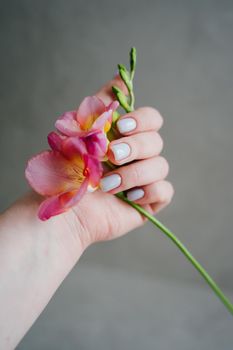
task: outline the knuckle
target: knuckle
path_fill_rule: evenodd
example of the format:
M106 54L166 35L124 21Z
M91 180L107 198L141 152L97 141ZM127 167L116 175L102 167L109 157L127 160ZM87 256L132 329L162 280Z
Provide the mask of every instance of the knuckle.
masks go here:
M156 132L156 139L158 151L159 154L161 152L164 146L164 143L162 138L159 133Z
M155 123L156 123L156 127L160 127L159 128L163 125L163 118L159 111L157 109L151 108L151 113L154 117Z
M140 166L136 165L138 163L134 163L136 164L132 166L130 173L130 182L132 186L130 187L136 186L139 182L140 184L140 180L142 176L142 170Z
M170 202L173 197L175 193L174 187L169 181L168 184L169 188Z
M163 124L163 118L158 110L154 108L149 106L145 106L145 107L138 108L136 111L137 113L137 117L139 120L140 123L140 115L146 115L144 116L149 117L151 118L146 118L146 121L145 121L148 128L153 129L157 129L157 130L161 128Z
M158 121L159 127L163 127L162 126L164 122L163 118L159 111L155 111L157 112L156 115Z
M163 181L165 182L161 182L159 186L158 184L157 192L158 200L161 202L169 204L171 202L174 192L174 190L172 184L169 182Z
M158 111L154 108L150 106L146 106L145 108L144 106L145 111L149 114L155 116L156 115Z
M159 159L160 167L162 176L165 177L168 175L169 171L169 164L168 162L164 157L160 156Z
M168 198L168 196L166 191L164 187L165 186L160 186L162 185L158 186L157 191L157 196L158 202L163 202L161 203L167 202Z

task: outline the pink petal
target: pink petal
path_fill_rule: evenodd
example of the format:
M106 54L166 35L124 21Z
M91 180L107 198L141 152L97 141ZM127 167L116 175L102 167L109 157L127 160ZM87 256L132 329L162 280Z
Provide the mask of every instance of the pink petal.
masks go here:
M63 193L59 195L51 197L42 202L39 208L39 210L38 215L40 219L44 221L48 219L53 216L63 213L76 204L82 197L85 193L87 189L88 183L88 179L85 179L79 189L75 191Z
M70 200L66 202L65 207L69 208L75 205L79 202L86 192L88 187L89 180L87 177L82 183L80 187L74 194Z
M47 199L42 202L39 208L38 215L39 218L43 221L47 220L51 217L62 213L68 210L68 208L63 207L61 204L60 199L61 195L56 195L58 196L51 197Z
M104 132L100 131L96 131L91 134L87 135L87 136L82 138L82 139L86 146L87 152L89 154L99 159L100 160L104 160L106 154L108 149L108 141L106 136Z
M69 136L75 136L80 130L79 126L77 122L76 117L77 112L75 111L68 111L70 112L66 112L56 121L55 126L62 134Z
M68 160L64 157L58 152L54 151L46 151L37 155L29 160L25 173L26 178L33 189L37 192L43 195L49 195L49 196L68 191L72 190L77 188L77 177L72 162Z
M83 130L86 130L90 128L97 117L106 111L106 108L104 104L100 99L95 96L88 96L83 100L78 109L77 114L77 120Z
M107 110L111 110L110 109L114 112L119 106L119 102L118 101L114 101L110 103L106 108Z
M111 124L112 116L112 112L113 114L112 110L109 110L105 112L96 119L91 128L92 130L96 130L103 129L105 125L105 124L108 120Z
M98 186L103 173L103 169L102 164L99 160L94 157L92 157L88 155L84 155L85 165L85 169L88 173L87 175L89 179L90 184L94 187L96 187Z
M87 153L87 149L85 144L81 138L76 136L77 137L68 137L67 139L63 141L62 146L62 152L66 158L70 159L74 159L73 158L84 154Z
M48 142L52 150L57 151L61 151L62 147L62 142L64 138L64 136L62 139L61 135L58 135L58 134L54 132L50 132L47 138L48 138Z

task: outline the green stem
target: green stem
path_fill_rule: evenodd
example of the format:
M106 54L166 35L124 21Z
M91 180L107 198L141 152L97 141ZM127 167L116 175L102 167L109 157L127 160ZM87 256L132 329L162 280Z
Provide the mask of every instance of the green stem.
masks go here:
M223 303L233 316L233 305L230 301L224 294L215 282L203 267L194 257L180 240L176 237L174 233L170 230L157 219L149 213L139 205L129 200L121 193L115 195L122 200L130 205L155 225L168 237L172 240L179 249L193 265L206 281L215 293Z
M135 98L133 88L129 90L130 100L130 106L132 112L134 110Z
M143 215L163 232L169 239L173 241L178 248L186 257L201 275L212 289L228 310L233 316L233 305L230 301L224 294L219 287L203 267L193 256L181 241L176 237L174 233L170 230L157 219L149 213L139 205L129 200L125 196L123 192L119 193L115 195L122 200L127 203ZM113 89L120 104L126 112L132 112L134 109L134 104L135 100L133 88L133 80L135 71L136 57L136 49L132 48L130 53L131 63L131 69L130 84L127 84L130 99L130 103L127 105L127 110L122 102L123 98L119 98L116 91ZM108 163L111 169L117 168L109 162Z

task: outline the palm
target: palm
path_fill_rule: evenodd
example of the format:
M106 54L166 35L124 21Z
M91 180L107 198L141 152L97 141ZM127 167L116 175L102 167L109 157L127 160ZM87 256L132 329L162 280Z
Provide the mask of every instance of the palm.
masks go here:
M88 242L94 242L102 240L108 240L116 238L143 224L144 220L138 212L127 204L122 201L112 194L107 194L100 191L97 191L93 193L87 193L79 203L73 209L73 213L76 213L72 220L78 220L84 228L83 235L87 235L87 237L81 237L81 240L88 240Z

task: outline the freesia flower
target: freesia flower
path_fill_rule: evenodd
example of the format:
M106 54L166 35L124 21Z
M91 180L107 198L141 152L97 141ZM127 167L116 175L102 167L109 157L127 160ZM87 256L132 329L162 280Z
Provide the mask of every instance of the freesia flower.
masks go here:
M114 101L107 106L96 96L88 96L83 100L78 109L78 110L66 112L56 121L55 126L61 135L69 137L79 137L85 146L86 148L86 152L96 157L101 160L105 159L108 147L107 133L111 127L113 112L118 108L119 104L117 101Z
M133 80L135 72L136 62L136 49L132 48L130 52L130 71L123 65L118 65L119 73L128 90L127 97L122 90L117 86L113 86L112 89L119 102L115 101L106 107L103 102L96 97L86 97L81 104L77 111L72 111L64 113L56 122L56 127L59 133L51 132L48 136L48 141L52 150L43 152L29 160L25 173L27 180L34 190L40 194L47 197L40 205L38 217L42 220L46 220L53 216L64 212L77 203L85 193L89 185L93 188L98 187L103 170L101 161L106 160L106 156L108 145L107 132L110 130L112 122L112 114L120 104L126 113L134 111L134 104L135 100L133 88ZM143 207L136 203L129 200L122 191L115 195L132 207L149 220L158 228L173 242L192 264L209 285L229 311L233 316L233 305L209 274L171 230L169 229ZM112 127L111 132L114 131Z
M38 193L47 197L41 204L39 210L38 215L41 220L46 220L53 216L64 212L77 203L85 193L88 187L97 188L102 174L102 167L100 162L95 158L83 152L83 145L79 142L78 138L69 138L63 139L54 133L51 137L54 143L52 150L46 151L39 154L29 160L25 173L27 179L32 188Z
M52 150L43 152L32 158L28 163L25 174L28 181L32 188L38 193L47 197L40 206L38 215L41 220L46 220L67 210L79 201L85 193L87 189L94 189L98 187L103 170L101 163L106 157L108 145L107 133L111 127L113 113L119 105L116 100L107 106L97 97L93 96L84 99L77 111L66 112L57 120L55 125L59 133L51 132L48 136L48 142Z

